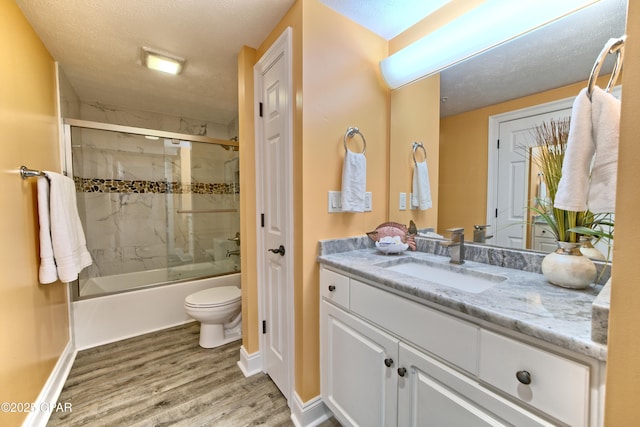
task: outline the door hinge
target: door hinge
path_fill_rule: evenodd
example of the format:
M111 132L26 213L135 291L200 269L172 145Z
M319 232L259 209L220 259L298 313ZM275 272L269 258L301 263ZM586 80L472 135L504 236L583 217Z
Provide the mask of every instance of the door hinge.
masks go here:
M264 213L261 213L261 227L264 228L265 224L265 218Z
M261 102L259 102L259 117L263 117L263 103Z
M263 320L262 323L262 333L265 334L267 333L266 324L266 320Z
M497 149L500 149L500 141L498 138L497 143Z

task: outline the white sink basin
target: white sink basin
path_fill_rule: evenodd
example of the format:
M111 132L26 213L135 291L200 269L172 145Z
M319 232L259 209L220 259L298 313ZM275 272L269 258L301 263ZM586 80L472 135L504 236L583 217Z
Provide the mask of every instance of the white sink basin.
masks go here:
M443 286L460 290L471 293L480 293L493 287L506 279L505 277L471 270L463 270L463 267L457 267L460 271L449 270L447 266L433 265L417 261L412 261L385 267L385 269L429 281Z

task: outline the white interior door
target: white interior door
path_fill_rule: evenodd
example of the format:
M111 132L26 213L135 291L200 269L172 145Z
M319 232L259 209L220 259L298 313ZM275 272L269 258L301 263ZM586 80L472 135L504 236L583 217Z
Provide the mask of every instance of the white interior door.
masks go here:
M550 120L571 117L571 108L562 109L499 122L497 156L495 218L494 238L493 243L499 246L514 248L525 248L527 239L528 199L529 177L529 148L536 144L532 131L534 127Z
M257 203L260 217L258 223L258 283L262 309L262 327L261 354L263 358L263 369L272 379L288 400L290 398L291 380L293 369L292 345L293 337L292 323L293 315L292 199L291 194L291 113L290 98L291 90L290 55L290 30L286 30L255 67L256 95L260 104L258 109L256 146L257 160Z

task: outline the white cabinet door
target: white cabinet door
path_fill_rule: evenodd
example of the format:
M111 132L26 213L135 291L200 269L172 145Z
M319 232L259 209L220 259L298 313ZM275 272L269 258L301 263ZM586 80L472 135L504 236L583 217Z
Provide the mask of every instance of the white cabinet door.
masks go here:
M460 383L466 383L465 378L404 344L400 344L399 354L400 358L399 368L405 370L404 374L399 381L398 408L398 425L403 426L473 427L478 426L494 427L507 425L477 406L461 393L465 390L456 390L451 386Z
M397 400L397 378L398 340L382 332L327 302L321 301L321 391L323 400L342 425L370 427L381 426L396 426L397 420L396 404Z
M495 394L483 387L474 380L415 349L401 342L399 346L399 359L398 368L406 370L398 382L398 425L403 427L408 426L466 427L487 426L549 427L553 425L511 402Z

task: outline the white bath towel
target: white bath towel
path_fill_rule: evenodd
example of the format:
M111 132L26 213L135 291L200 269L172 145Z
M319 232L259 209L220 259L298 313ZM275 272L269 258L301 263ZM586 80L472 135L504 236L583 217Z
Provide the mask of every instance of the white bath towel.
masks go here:
M432 202L428 169L426 160L422 162L415 162L413 175L412 196L412 201L411 199L412 206L416 206L421 210L426 210L432 207Z
M58 278L63 282L69 282L78 278L78 273L84 268L92 264L92 260L86 248L86 241L78 213L75 192L75 185L73 180L57 173L46 171L45 174L49 181L49 193L47 199L38 191L39 217L42 208L43 215L48 211L48 224L45 218L40 224L40 236L50 234L50 240L51 250L47 246L47 239L41 239L41 252L47 256L52 252L55 263ZM49 259L44 266L46 274L45 281L51 278ZM44 186L40 181L44 178L39 178L39 187Z
M342 212L364 212L365 208L366 176L366 158L364 154L347 151L345 157L343 167L341 195Z
M619 133L621 106L620 100L596 86L592 95L592 111L593 137L595 144L595 157L591 172L589 191L587 201L588 209L594 213L609 213L615 210Z
M56 281L58 278L54 257L50 231L49 208L49 180L45 177L38 177L37 182L38 213L39 221L40 260L39 275L39 282L42 284L48 284Z
M566 149L562 167L562 175L559 183L554 202L554 208L580 212L587 210L587 197L589 189L589 181L590 169L595 147L592 135L592 121L591 114L592 104L586 93L588 89L584 88L579 93L574 100Z

